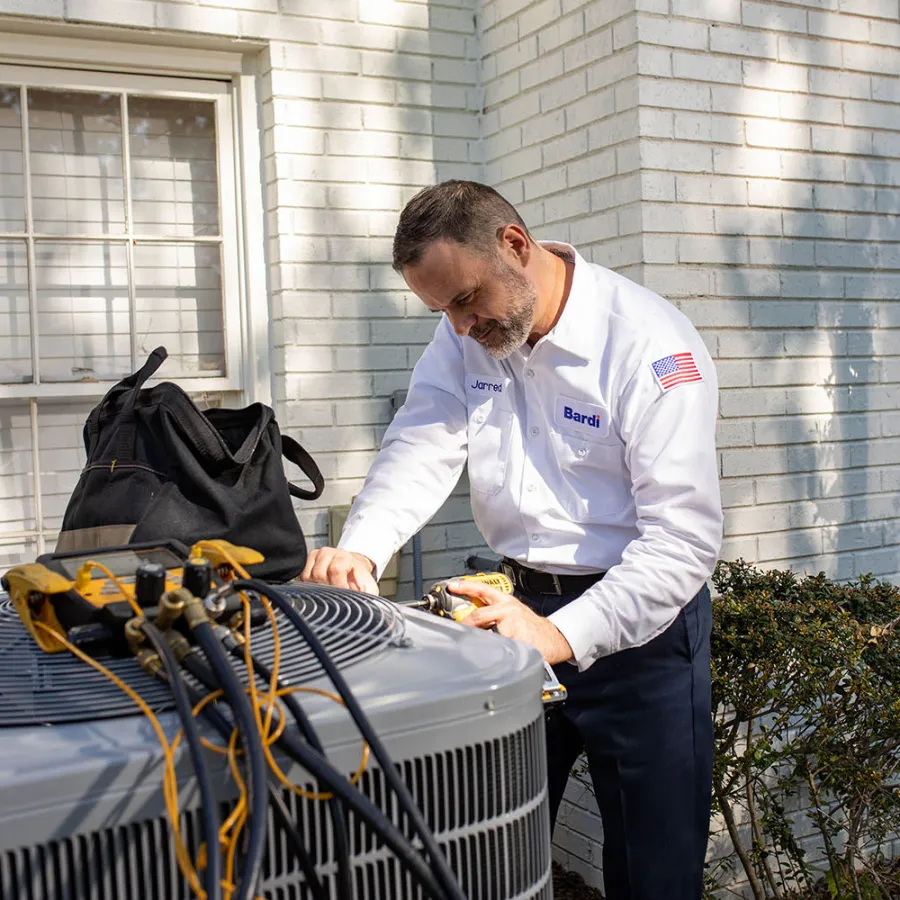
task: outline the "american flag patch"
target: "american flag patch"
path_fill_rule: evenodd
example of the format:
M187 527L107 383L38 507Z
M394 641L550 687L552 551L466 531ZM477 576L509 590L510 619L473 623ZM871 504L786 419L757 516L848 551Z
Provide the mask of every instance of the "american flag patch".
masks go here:
M703 378L696 365L691 352L684 352L664 357L652 363L652 368L657 379L664 391L681 384L702 381Z

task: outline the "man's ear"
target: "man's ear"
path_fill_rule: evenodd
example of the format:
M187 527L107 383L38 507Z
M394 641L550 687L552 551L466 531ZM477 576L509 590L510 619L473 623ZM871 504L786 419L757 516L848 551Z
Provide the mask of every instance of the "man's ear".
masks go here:
M522 227L516 224L510 224L497 230L501 254L514 256L523 268L527 266L533 249L530 237Z

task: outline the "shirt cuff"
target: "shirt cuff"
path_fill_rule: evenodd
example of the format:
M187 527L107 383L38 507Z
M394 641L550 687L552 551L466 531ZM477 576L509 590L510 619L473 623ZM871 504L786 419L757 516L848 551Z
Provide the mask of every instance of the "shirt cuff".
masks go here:
M573 652L570 662L574 662L580 672L588 668L598 659L608 653L599 639L595 628L585 628L586 622L596 618L596 611L593 607L590 611L595 614L587 617L578 599L548 616L548 620L557 628L569 644Z
M377 582L395 552L394 547L385 543L383 535L379 537L373 534L366 534L362 532L355 532L342 536L337 545L339 549L360 554L370 559L374 564L373 576Z

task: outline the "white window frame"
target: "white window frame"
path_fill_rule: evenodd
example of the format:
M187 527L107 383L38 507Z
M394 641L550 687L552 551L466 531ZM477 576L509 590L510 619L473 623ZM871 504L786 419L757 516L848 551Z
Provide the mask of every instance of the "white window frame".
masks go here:
M221 280L225 369L225 376L179 378L179 385L187 391L242 391L242 338L238 258L237 201L233 174L235 170L231 85L215 81L69 71L36 67L0 65L0 86L86 92L100 91L120 97L125 217L125 233L108 234L36 233L31 206L31 181L27 119L27 92L22 92L23 159L26 206L25 238L27 250L33 381L19 384L0 384L0 399L28 399L45 400L63 397L92 397L103 393L120 379L100 380L96 382L42 382L40 376L40 330L38 321L35 246L38 241L125 244L129 286L129 307L132 318L130 372L135 370L143 363L137 348L133 319L135 312L133 249L137 243L213 244L221 246ZM133 231L128 101L130 93L148 97L213 101L216 113L216 154L218 189L219 235L212 236L174 234L143 234L136 236ZM0 232L1 239L22 240L23 232Z
M243 402L272 403L272 369L265 247L265 226L255 59L265 46L235 41L209 43L236 45L245 52L174 46L150 34L146 43L131 43L114 34L109 41L64 37L49 23L47 35L0 33L0 84L95 90L99 87L114 93L131 90L142 95L199 98L195 87L203 82L217 106L217 156L226 368L225 377L177 379L184 390L209 392L239 391ZM18 533L3 533L0 544L36 540L39 552L44 552L47 530L42 516L39 455L38 402L74 397L100 398L116 380L87 383L34 383L0 385L0 401L30 400L36 528ZM37 341L32 217L29 212L26 224L32 340ZM127 117L123 108L124 153L128 152ZM130 256L133 242L119 235L116 240L126 240ZM130 239L131 218L129 209L127 234ZM178 241L187 242L192 238L179 235ZM125 168L126 192L130 174ZM22 232L4 236L23 238ZM40 378L35 364L34 378ZM58 241L70 236L56 235Z
M232 177L236 187L240 311L243 343L242 372L244 402L272 403L272 351L269 337L270 315L265 242L265 221L259 117L258 60L268 47L267 42L195 35L179 37L112 27L76 28L83 37L67 37L76 27L38 20L21 25L22 33L0 32L0 63L86 72L211 80L232 85L233 169L220 173L220 178ZM102 395L103 387L96 387L96 395Z

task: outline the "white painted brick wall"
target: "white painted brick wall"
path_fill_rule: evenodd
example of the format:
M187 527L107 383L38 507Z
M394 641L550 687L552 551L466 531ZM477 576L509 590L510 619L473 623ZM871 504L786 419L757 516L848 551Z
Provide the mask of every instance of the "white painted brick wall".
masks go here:
M888 78L891 92L875 96L873 79L896 71L896 50L870 44L886 24L879 16L898 17L897 3L814 8L771 2L675 4L675 17L638 16L638 39L652 44L655 77L639 79L646 283L666 296L676 278L676 299L705 333L716 354L722 384L723 494L736 501L728 516L724 557L738 547L759 563L861 572L877 561L884 575L898 578L900 563L885 573L882 552L888 539L880 458L888 444L879 414L857 415L892 399L898 373L877 333L883 319L892 315L898 293L889 273L897 266L895 159L899 153L896 78ZM782 514L777 486L793 483L806 488L824 467L837 471L838 492L845 473L866 474L872 493L855 506L825 505L803 525ZM683 290L685 265L712 275L693 292ZM828 534L846 531L850 522L864 530L867 539L833 542ZM658 58L659 45L671 49L672 74ZM730 479L742 479L739 493L729 493Z
M324 242L326 259L309 259L307 250L281 262L292 266L293 287L305 289L302 299L288 289L275 296L284 325L285 396L278 413L326 469L331 482L320 501L300 506L301 520L314 545L325 542L328 506L349 502L360 487L391 414L390 394L406 387L410 370L435 327L390 268L390 244L399 209L419 187L450 176L477 177L479 172L477 59L471 54L475 25L471 3L453 2L436 7L425 3L350 4L346 23L320 22L324 47L288 43L274 46L272 132L284 132L285 152L275 157L277 171L270 183L277 211L289 210L306 246L310 240ZM448 531L471 528L469 511L455 497L423 532L425 576L436 578L462 569L467 550L448 538ZM285 84L306 71L321 79L321 93L298 111L289 86L282 96L277 80ZM296 140L291 117L301 115L306 133L327 136L323 150L307 154ZM402 560L403 592L411 593L411 562L406 553ZM296 13L317 16L319 4L294 5ZM329 375L316 374L318 357Z
M636 27L632 4L628 0L572 2L568 0L485 0L481 14L482 65L485 112L483 118L485 178L518 207L538 237L575 243L588 259L624 266L640 264L639 214L640 192L636 91L626 89L637 77Z

